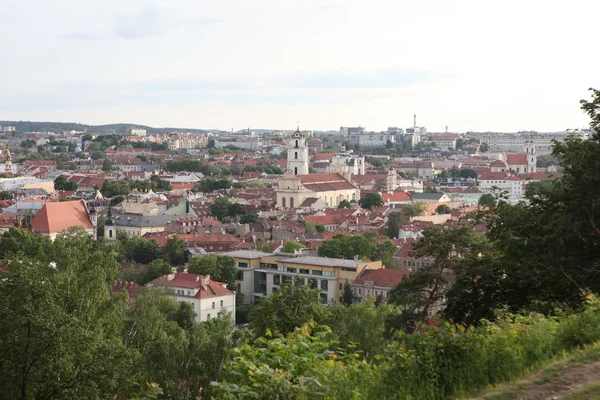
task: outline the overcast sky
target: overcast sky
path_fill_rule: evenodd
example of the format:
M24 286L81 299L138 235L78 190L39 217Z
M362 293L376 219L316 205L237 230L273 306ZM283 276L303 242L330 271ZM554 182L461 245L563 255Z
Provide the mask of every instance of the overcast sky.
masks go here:
M405 0L154 0L0 0L0 119L68 121L94 124L128 122L157 126L221 129L263 128L294 129L298 119L302 129L325 130L360 124L370 130L412 126L412 115L417 113L418 124L432 131L468 131L507 131L528 130L549 131L588 126L587 117L579 110L579 100L588 97L587 87L600 87L600 57L597 21L600 10L600 0L521 0L515 1Z

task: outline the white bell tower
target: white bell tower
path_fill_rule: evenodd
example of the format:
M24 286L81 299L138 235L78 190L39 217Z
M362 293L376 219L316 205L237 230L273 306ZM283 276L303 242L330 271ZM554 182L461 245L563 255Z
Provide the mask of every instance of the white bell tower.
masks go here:
M306 140L299 129L292 135L288 151L287 164L288 170L295 175L309 174L308 149L306 144Z
M524 151L522 151L526 154L527 158L527 162L528 164L527 171L529 173L536 172L536 166L537 160L536 147L534 143L532 138L532 140L525 140Z

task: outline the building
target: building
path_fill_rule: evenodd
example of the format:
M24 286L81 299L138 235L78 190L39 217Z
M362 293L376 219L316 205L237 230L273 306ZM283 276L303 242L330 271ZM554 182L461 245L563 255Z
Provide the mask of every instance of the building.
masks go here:
M220 282L212 281L209 275L204 276L199 274L177 273L173 273L158 278L145 285L148 287L157 287L163 289L166 294L181 302L185 302L191 304L196 314L196 318L197 322L203 322L219 316L222 313L230 313L235 323L235 292L228 290L226 284Z
M326 172L338 173L345 177L346 179L351 180L354 175L365 175L365 157L361 155L355 155L350 152L346 152L343 148L342 151L331 158L329 162L329 168Z
M403 174L408 177L427 178L425 179L434 178L435 172L433 162L429 160L429 161L402 162L394 164L397 171Z
M105 238L111 240L116 240L116 234L119 232L123 232L129 236L143 236L148 233L164 232L166 226L170 221L178 218L177 216L169 215L128 215L120 214L113 217L111 210L105 223Z
M308 149L305 138L298 129L292 136L292 138L289 144L287 162L288 171L293 172L294 175L301 175L310 173L308 163L309 158L308 153Z
M37 214L32 219L32 227L34 232L48 237L53 241L58 234L72 227L82 227L91 236L96 238L95 214L95 210L91 209L89 213L82 199L77 201L53 202L45 203Z
M379 269L364 269L363 272L353 281L349 283L352 290L355 301L359 302L370 297L379 297L383 299L387 299L390 291L394 288L406 277L411 273L406 270L393 270L383 268Z
M394 144L396 141L396 134L391 133L387 132L366 132L361 133L357 133L349 134L348 138L351 143L357 144L361 147L386 147L390 143Z
M360 126L356 127L340 127L339 133L343 136L347 136L357 134L364 134L365 132L365 128Z
M127 135L130 136L142 136L140 137L146 136L147 133L145 129L129 128L127 130Z
M454 134L446 134L432 135L428 135L428 140L434 142L436 146L443 151L452 150L456 150L456 142L459 136Z
M17 131L15 126L3 126L2 128L2 132L8 133Z
M574 134L547 134L543 135L537 134L509 134L497 133L487 135L481 138L480 142L488 145L489 151L496 152L520 152L528 142L534 146L537 152L542 152L549 153L552 149L554 141L561 143L565 141L568 136L573 135L577 137L588 138L588 135L584 133Z
M296 208L308 198L319 198L330 207L336 207L342 200L357 201L360 197L360 190L339 173L330 173L308 174L308 151L304 137L297 130L292 137L288 149L287 171L278 181L277 198L276 203L279 208ZM359 160L364 166L364 160Z
M255 251L240 250L218 254L233 257L236 261L238 269L238 291L244 295L246 302L253 302L255 298L268 296L278 289L282 283L298 279L303 283L319 290L323 304L331 304L334 299L342 300L344 283L353 281L366 269L379 269L383 267L381 261L349 260L307 256L292 257L288 255L267 253Z

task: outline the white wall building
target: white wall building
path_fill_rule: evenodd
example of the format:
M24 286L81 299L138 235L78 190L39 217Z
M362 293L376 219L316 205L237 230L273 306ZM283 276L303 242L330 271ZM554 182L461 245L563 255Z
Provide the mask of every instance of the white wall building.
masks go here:
M174 298L178 301L190 303L196 313L196 321L201 322L218 317L220 313L231 313L233 319L235 324L235 292L228 290L225 283L212 281L209 275L203 276L203 275L183 273L176 273L165 275L150 282L145 286L163 288L168 295Z

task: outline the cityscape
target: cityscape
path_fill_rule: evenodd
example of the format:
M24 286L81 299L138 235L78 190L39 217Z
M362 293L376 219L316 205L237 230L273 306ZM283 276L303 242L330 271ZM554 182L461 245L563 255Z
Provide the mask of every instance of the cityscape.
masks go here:
M518 1L497 5L469 1L420 3L348 0L213 2L138 0L126 3L57 1L56 5L37 1L5 4L0 31L4 60L0 65L0 209L0 399L232 399L391 399L414 400L471 399L600 399L600 130L600 90L593 55L595 16L600 6L578 1L563 5Z

